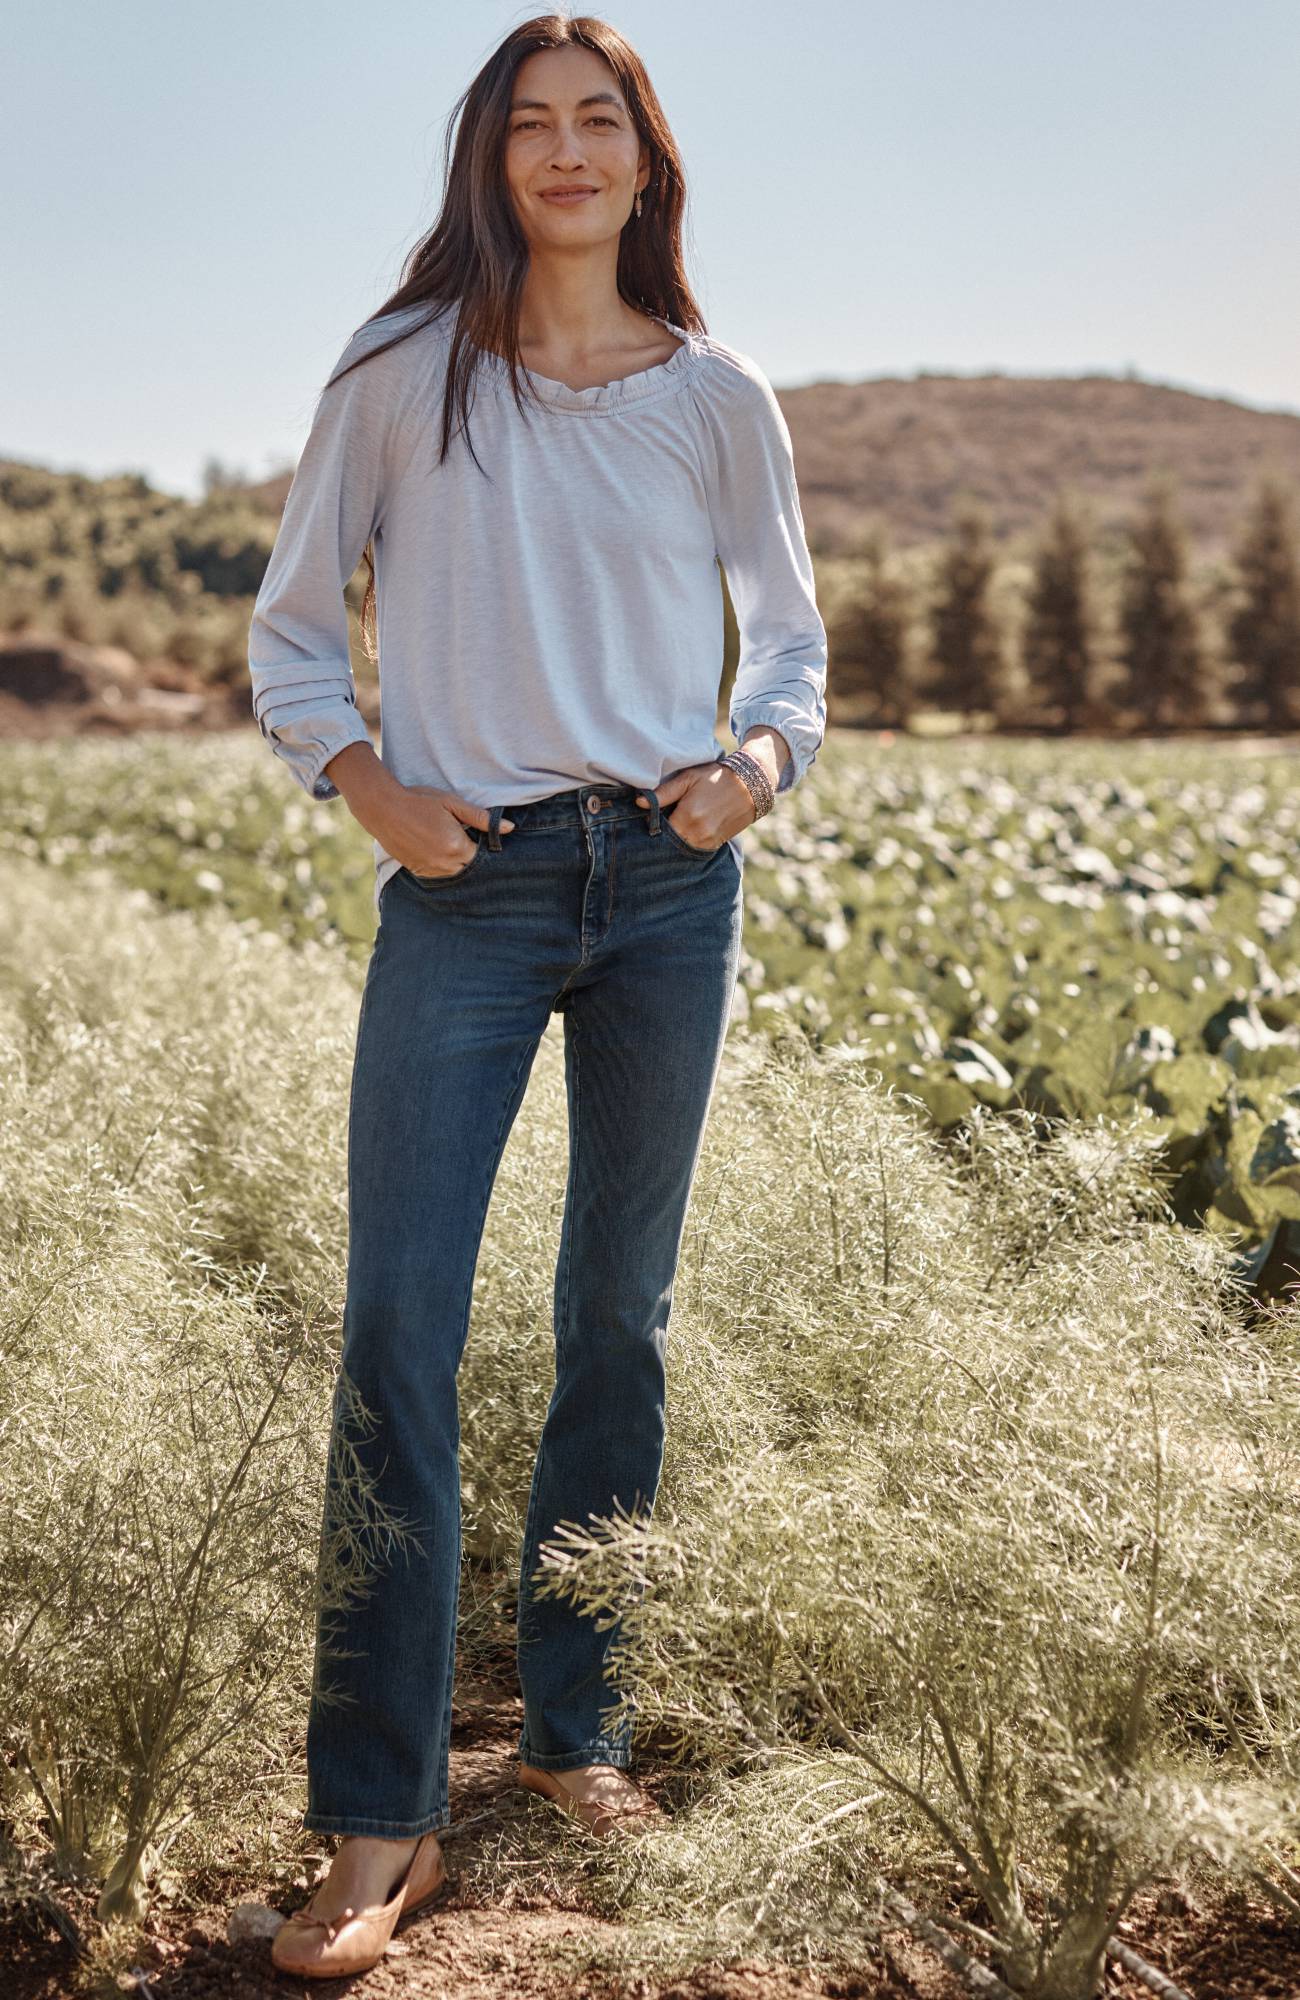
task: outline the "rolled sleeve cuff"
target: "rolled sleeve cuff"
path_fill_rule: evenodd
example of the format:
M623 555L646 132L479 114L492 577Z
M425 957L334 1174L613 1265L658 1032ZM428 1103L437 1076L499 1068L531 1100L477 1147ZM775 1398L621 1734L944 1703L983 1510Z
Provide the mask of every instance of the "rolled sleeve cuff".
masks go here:
M369 730L355 705L348 683L339 677L276 689L273 697L257 703L256 712L260 732L306 792L316 799L329 800L339 796L338 789L325 773L324 766L351 742L371 742Z
M758 726L769 726L779 730L791 753L777 784L778 793L788 792L801 781L813 762L824 736L824 712L813 715L790 699L776 697L750 701L734 707L729 715L729 724L738 746L742 745L747 731Z

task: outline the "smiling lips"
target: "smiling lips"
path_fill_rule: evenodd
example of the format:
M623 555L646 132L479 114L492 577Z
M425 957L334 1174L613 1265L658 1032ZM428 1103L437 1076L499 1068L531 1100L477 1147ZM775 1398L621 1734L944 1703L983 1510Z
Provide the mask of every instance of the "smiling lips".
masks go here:
M562 205L579 201L595 194L595 189L585 185L544 191L541 198Z

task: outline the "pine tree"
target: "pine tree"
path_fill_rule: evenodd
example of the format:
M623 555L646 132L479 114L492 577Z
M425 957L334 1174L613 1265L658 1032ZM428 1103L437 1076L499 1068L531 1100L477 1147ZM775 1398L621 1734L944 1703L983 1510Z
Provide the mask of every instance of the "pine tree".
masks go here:
M1290 492L1278 474L1267 474L1259 481L1234 559L1239 579L1239 600L1228 622L1229 650L1241 672L1232 691L1242 711L1255 711L1270 729L1294 727L1300 707L1300 565Z
M1089 528L1083 510L1072 494L1058 492L1051 513L1035 549L1021 656L1034 700L1061 713L1066 731L1074 729L1093 692L1097 625L1089 560Z
M975 500L964 500L955 507L951 532L940 553L931 616L930 677L926 692L938 707L957 711L966 716L996 707L1003 665L1001 637L989 592L996 558L986 510Z
M831 639L834 662L834 684L838 700L847 701L878 726L905 727L913 701L908 662L908 638L912 617L911 592L893 557L887 525L874 520L863 533L857 553L865 566L861 582L852 590L835 619Z
M1186 534L1177 510L1173 482L1166 474L1149 483L1141 511L1129 529L1129 548L1120 606L1120 684L1114 696L1122 706L1136 710L1148 727L1186 726L1202 718L1206 695L1206 665L1198 619L1188 583Z

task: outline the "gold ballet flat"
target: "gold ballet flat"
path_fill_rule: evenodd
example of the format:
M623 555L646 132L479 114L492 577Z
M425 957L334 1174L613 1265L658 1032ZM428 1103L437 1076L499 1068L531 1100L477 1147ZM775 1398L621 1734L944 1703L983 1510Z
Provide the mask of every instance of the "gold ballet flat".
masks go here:
M635 1785L621 1768L610 1764L598 1764L563 1773L552 1773L520 1761L519 1780L522 1787L554 1802L601 1837L665 1821L667 1817L659 1806ZM560 1779L579 1776L594 1782L590 1795L583 1797L568 1789Z
M271 1960L278 1970L304 1977L340 1978L369 1970L384 1957L398 1919L438 1899L449 1885L445 1861L434 1831L421 1836L405 1871L387 1903L358 1910L349 1907L330 1920L312 1914L313 1897L304 1908L289 1915L271 1943Z

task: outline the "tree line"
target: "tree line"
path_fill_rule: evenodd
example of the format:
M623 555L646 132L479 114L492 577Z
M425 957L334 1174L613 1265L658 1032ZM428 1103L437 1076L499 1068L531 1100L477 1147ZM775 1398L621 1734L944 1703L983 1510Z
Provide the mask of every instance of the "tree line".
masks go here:
M831 721L906 728L921 711L943 711L972 726L1035 729L1253 727L1282 730L1300 726L1300 559L1293 493L1279 470L1260 477L1231 550L1193 564L1172 478L1156 477L1127 525L1098 530L1085 503L1067 488L1058 492L1039 532L1027 542L1000 545L980 502L958 494L946 538L923 547L896 549L881 518L868 522L856 553L816 558L817 591L829 631ZM199 502L156 491L139 473L100 479L0 461L0 631L40 630L123 647L152 668L178 661L214 683L237 684L245 674L248 622L278 523L246 481L211 461ZM724 687L734 672L739 637L728 605ZM355 616L362 594L360 571L346 593Z
M879 518L870 523L853 558L842 564L827 612L831 719L905 728L921 710L937 710L999 728L1172 730L1216 726L1285 730L1300 726L1300 553L1292 491L1279 473L1259 476L1231 551L1195 575L1174 479L1166 474L1151 479L1129 523L1100 537L1086 503L1069 488L1059 489L1040 531L1017 556L999 549L984 505L967 495L957 498L946 538L931 551L898 553Z

